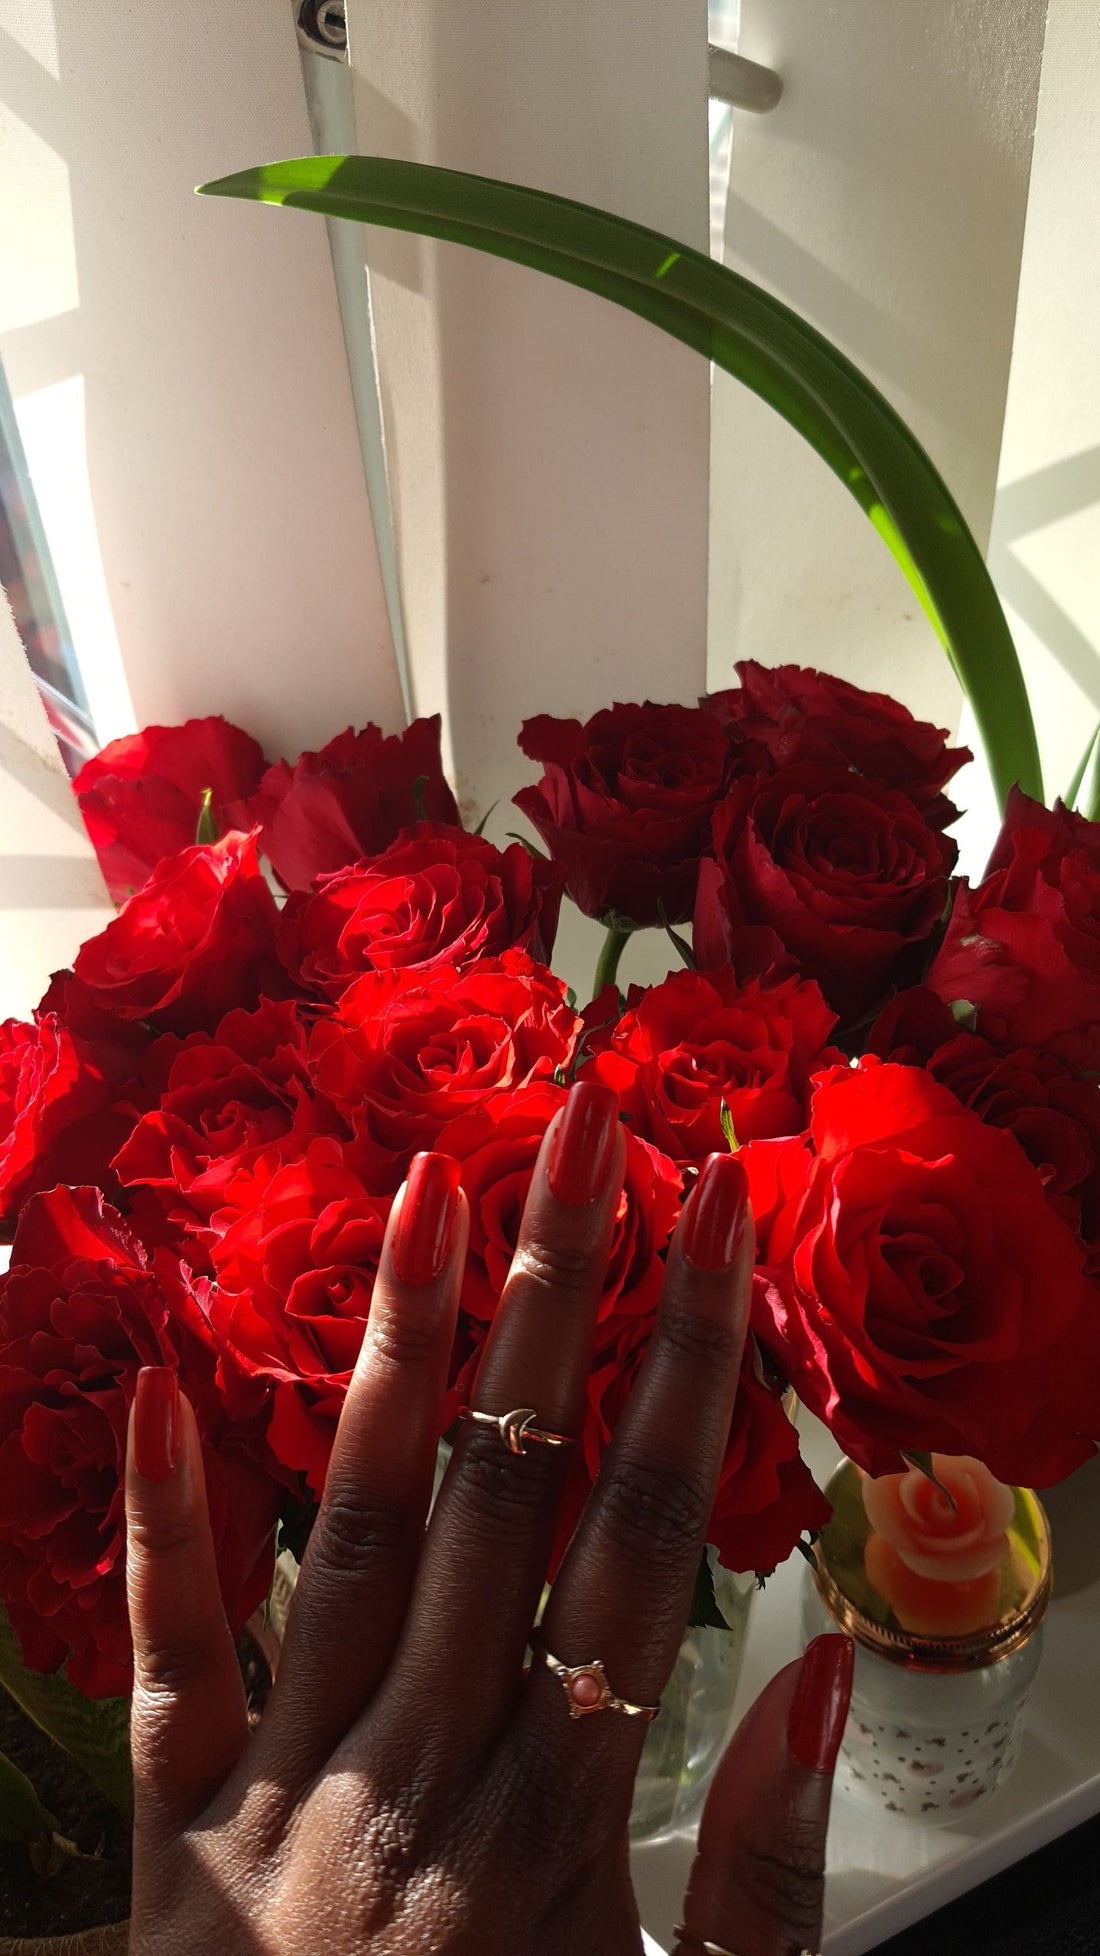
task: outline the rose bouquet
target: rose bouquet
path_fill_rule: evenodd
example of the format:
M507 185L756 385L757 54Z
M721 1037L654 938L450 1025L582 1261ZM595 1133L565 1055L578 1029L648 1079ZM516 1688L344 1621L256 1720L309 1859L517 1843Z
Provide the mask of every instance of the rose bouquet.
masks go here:
M351 729L290 765L216 717L115 742L81 771L75 789L120 914L50 984L31 1022L0 1027L0 1225L12 1252L0 1293L0 1682L125 1806L125 1714L132 1662L123 1593L122 1461L137 1371L147 1363L174 1367L200 1422L223 1595L235 1630L264 1602L279 1542L301 1546L323 1485L336 1422L362 1339L387 1213L415 1152L438 1147L458 1160L472 1223L446 1421L466 1398L507 1271L540 1138L574 1078L595 1076L616 1090L626 1131L627 1176L597 1325L588 1410L563 1508L560 1553L629 1391L653 1318L665 1249L691 1179L715 1149L743 1150L759 1238L753 1323L694 1608L697 1623L720 1623L714 1569L766 1573L828 1520L782 1400L790 1386L867 1473L883 1476L961 1456L1040 1487L1074 1470L1100 1439L1098 1007L1100 1003L1100 826L1014 789L988 874L976 889L956 880L949 781L968 755L894 701L806 669L744 663L735 686L694 706L615 705L583 724L541 716L524 725L519 745L542 774L515 798L543 846L466 831L440 766L439 722L418 720L398 737ZM1040 789L1030 714L1004 622L964 523L919 447L846 361L765 295L637 226L514 188L386 163L323 158L248 174L221 189L455 237L591 285L738 372L792 419L872 514L954 652L999 785ZM551 966L563 896L607 929L592 999L579 1002ZM638 930L664 932L673 968L660 984L619 990L622 954ZM14 1832L39 1832L50 1816L0 1752L0 1803Z

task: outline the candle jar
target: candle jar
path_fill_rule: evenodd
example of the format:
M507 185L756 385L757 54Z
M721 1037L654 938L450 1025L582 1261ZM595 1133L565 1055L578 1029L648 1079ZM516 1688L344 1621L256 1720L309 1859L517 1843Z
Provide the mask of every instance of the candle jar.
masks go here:
M805 1572L803 1622L805 1640L840 1627L856 1645L851 1705L835 1782L856 1804L881 1814L945 1825L985 1803L1011 1772L1019 1750L1026 1702L1040 1658L1043 1619L1051 1594L1052 1566L1048 1524L1033 1493L1013 1488L1001 1559L977 1581L952 1586L963 1594L955 1612L964 1628L950 1623L952 1599L945 1597L944 1620L907 1628L896 1612L913 1624L911 1598L883 1593L883 1560L864 1506L862 1474L846 1461L827 1485L834 1515L816 1545L816 1567Z

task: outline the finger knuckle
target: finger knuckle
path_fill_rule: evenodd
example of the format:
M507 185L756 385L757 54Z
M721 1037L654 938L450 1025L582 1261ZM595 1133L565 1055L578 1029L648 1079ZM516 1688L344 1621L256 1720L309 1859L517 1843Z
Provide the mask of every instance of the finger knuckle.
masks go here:
M786 1834L778 1840L744 1842L742 1848L741 1887L753 1903L771 1917L802 1946L813 1947L819 1934L824 1896L824 1878L821 1843L818 1829L801 1834L792 1816Z
M681 1471L629 1455L607 1463L599 1493L600 1510L604 1525L619 1547L650 1565L655 1559L678 1566L687 1555L697 1555L697 1540L704 1531L709 1511L707 1492L695 1478Z
M190 1552L194 1542L194 1529L188 1516L168 1510L154 1513L139 1510L130 1514L127 1521L127 1553L132 1558L150 1562L163 1562L176 1560Z
M373 1577L380 1567L405 1561L413 1551L420 1530L398 1505L368 1491L352 1493L338 1492L325 1503L310 1545L312 1570L327 1572L340 1581Z
M657 1321L657 1344L673 1357L705 1368L709 1374L725 1375L731 1373L739 1363L742 1343L741 1332L728 1325L686 1310L665 1310Z
M519 1276L525 1284L554 1296L574 1299L586 1295L593 1282L596 1266L591 1248L583 1244L541 1237L522 1242L513 1263L512 1280Z
M439 1318L409 1305L399 1310L375 1304L371 1310L367 1330L367 1341L372 1353L389 1366L405 1368L422 1363L432 1357L439 1344Z
M478 1522L506 1535L525 1536L534 1518L545 1510L558 1480L549 1449L533 1447L521 1456L511 1455L496 1435L470 1433L460 1462L461 1484Z
M170 1643L146 1643L135 1646L135 1668L134 1699L136 1709L155 1716L157 1708L185 1696L205 1680L209 1667L209 1649L199 1638L183 1637Z

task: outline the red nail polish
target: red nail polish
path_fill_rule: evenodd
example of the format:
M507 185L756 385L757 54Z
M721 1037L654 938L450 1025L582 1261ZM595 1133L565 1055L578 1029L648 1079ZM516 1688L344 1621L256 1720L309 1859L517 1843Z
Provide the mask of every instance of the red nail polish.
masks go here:
M833 1772L847 1719L853 1674L854 1645L847 1636L826 1633L811 1642L802 1658L788 1723L788 1748L795 1759L808 1770L823 1774Z
M698 1269L709 1272L721 1270L732 1263L751 1216L746 1173L737 1155L714 1153L705 1162L688 1203L681 1242L683 1256Z
M583 1081L574 1083L554 1135L547 1172L550 1189L558 1201L569 1207L580 1207L594 1200L603 1188L612 1157L620 1104L613 1090L598 1082Z
M137 1472L147 1481L162 1482L169 1478L178 1463L180 1442L180 1401L178 1375L173 1368L148 1366L138 1370L135 1392L133 1420L133 1457Z
M391 1245L391 1260L398 1280L409 1287L422 1287L441 1275L451 1246L458 1205L460 1170L458 1162L443 1153L423 1152L413 1157Z

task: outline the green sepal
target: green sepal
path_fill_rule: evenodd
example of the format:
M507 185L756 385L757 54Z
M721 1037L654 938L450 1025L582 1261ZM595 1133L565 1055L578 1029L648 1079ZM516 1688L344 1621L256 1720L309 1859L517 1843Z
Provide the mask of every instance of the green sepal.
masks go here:
M219 841L219 829L212 810L213 789L207 788L202 791L201 806L196 829L195 841L197 845L209 845Z
M712 1567L710 1558L713 1551L705 1546L699 1565L688 1618L688 1628L712 1628L727 1630L732 1628L722 1613L717 1600Z

